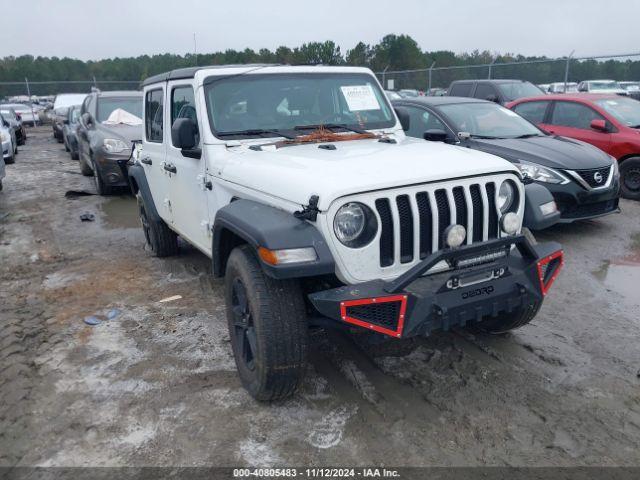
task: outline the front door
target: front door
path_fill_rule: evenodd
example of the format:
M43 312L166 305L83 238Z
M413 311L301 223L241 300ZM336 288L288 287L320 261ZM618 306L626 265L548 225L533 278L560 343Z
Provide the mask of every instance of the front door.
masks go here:
M169 199L173 209L174 226L177 232L185 236L193 244L203 251L209 251L211 247L211 235L206 195L207 190L205 184L206 165L205 158L193 158L183 155L181 149L174 146L169 132L167 143L167 149L166 166L169 177ZM190 118L199 126L198 118L202 117L198 112L193 84L182 80L167 83L167 117L171 126L176 119L183 118ZM197 135L200 142L201 135Z
M606 120L599 113L586 105L577 102L563 101L557 101L552 108L550 123L542 126L551 133L583 141L591 144L605 151L610 148L611 134L607 132L598 131L590 127L593 120Z

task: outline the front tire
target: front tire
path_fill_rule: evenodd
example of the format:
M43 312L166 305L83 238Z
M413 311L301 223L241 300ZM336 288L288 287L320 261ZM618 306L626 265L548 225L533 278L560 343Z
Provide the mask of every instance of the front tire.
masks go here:
M620 172L621 194L623 198L635 200L640 200L640 157L631 157L623 161L619 166Z
M483 321L476 325L475 329L485 333L496 334L501 334L521 327L529 323L537 314L541 306L541 302L532 302L510 313L503 313L494 318L490 318Z
M167 257L177 254L178 248L177 234L170 229L163 220L153 221L149 219L148 209L142 196L139 191L136 196L140 218L147 245L152 252L154 256L161 257Z
M106 185L99 172L94 161L93 166L93 171L94 181L96 188L97 193L102 196L107 196L113 194L113 187Z
M79 165L82 175L87 176L92 176L93 174L93 169L86 162L82 157L83 156L79 156Z
M250 395L260 401L273 401L291 396L298 387L305 373L308 337L308 328L303 294L298 282L293 280L275 280L264 273L251 247L244 245L234 249L228 260L225 279L227 319L233 352L241 382Z

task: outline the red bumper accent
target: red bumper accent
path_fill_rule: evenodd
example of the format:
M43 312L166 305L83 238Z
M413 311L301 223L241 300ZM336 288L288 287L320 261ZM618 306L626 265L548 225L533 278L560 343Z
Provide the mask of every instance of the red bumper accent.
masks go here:
M544 297L550 289L553 283L559 274L561 269L564 265L563 251L559 250L550 255L543 258L537 262L537 269L540 282L541 291Z
M397 338L401 337L403 328L407 304L407 295L394 295L381 297L344 301L340 303L340 309L342 321L355 325ZM397 320L397 328L394 330L359 319L348 316L347 311L349 307L377 304L389 303L391 302L400 302L400 307Z

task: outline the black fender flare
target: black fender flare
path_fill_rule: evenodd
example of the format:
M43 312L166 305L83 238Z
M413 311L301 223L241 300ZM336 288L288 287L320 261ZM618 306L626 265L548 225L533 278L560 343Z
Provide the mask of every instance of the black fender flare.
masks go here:
M540 209L541 205L554 201L552 194L545 186L536 183L525 184L525 208L523 226L533 230L541 230L555 225L560 219L561 214L558 209L553 213L545 216Z
M335 274L335 263L329 247L320 231L311 223L294 217L291 213L250 200L240 199L232 202L217 211L213 227L212 252L213 272L216 277L224 276L228 256L238 243L247 243L257 250L260 247L275 250L311 247L315 249L317 257L315 261L294 264L272 265L259 260L266 274L277 279L295 278Z
M163 220L158 213L153 200L144 169L140 164L135 164L128 167L128 179L129 185L134 196L139 192L144 200L147 216L149 221L160 222Z

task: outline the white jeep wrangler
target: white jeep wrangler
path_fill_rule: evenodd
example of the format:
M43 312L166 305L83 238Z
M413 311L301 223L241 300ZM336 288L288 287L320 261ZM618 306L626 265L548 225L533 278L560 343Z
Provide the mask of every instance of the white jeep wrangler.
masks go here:
M527 324L535 315L562 264L562 252L558 243L536 244L520 233L525 206L525 189L514 165L494 156L454 146L411 139L404 135L405 112L394 112L374 75L369 69L348 67L246 65L189 68L158 75L143 82L145 135L129 170L129 181L137 197L146 241L155 255L162 257L178 253L178 235L211 258L213 275L225 278L227 316L232 347L242 384L258 400L271 400L292 395L304 375L309 326L356 329L376 338L399 343L431 332L471 324L487 332L501 332Z

